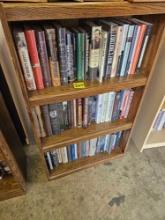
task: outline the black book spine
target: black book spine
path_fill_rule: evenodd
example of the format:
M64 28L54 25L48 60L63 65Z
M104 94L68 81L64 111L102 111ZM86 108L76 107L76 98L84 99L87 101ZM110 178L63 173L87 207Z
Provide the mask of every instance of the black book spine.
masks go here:
M44 125L46 132L47 135L50 136L53 134L52 131L51 124L50 120L49 111L48 105L43 105L42 107L41 105L41 110L44 123Z

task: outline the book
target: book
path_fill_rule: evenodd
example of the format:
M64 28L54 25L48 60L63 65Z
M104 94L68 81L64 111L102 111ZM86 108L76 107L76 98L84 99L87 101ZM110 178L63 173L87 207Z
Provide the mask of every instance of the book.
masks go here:
M146 50L151 34L152 30L153 24L146 22L145 22L147 26L144 37L140 53L140 56L136 67L136 71L134 72L140 72L142 63ZM143 22L144 24L144 21Z
M35 34L35 30L31 27L29 27L25 26L25 31L24 31L27 44L29 54L33 71L34 76L37 89L43 89L44 87L42 72L39 57L37 47L36 39Z
M60 120L58 113L58 104L57 106L58 102L57 104L51 104L47 105L49 106L49 113L51 126L53 135L55 134L59 134L61 133Z
M53 167L58 167L59 165L58 157L57 150L54 150L50 152L51 162L52 160Z
M101 115L101 123L106 121L106 117L108 111L109 112L108 106L109 102L108 104L109 98L109 93L104 93L103 96L104 94L103 103Z
M90 34L90 40L91 46L90 44L89 61L89 69L88 73L89 75L88 79L91 81L93 81L97 80L99 73L99 63L100 53L101 41L101 37L102 27L97 25L97 24L91 21L86 21L85 23L89 34Z
M120 76L123 77L125 75L127 62L129 55L130 50L132 41L133 40L133 36L135 25L131 24L129 24L128 34L127 34L125 46L123 54L123 58L121 62L120 69Z
M77 127L82 127L82 100L83 99L79 98L75 101L77 101Z
M62 159L61 151L60 148L58 149L56 149L57 155L58 156L58 160L59 164L63 162Z
M86 97L82 99L83 103L82 107L83 105L83 126L85 129L88 125L88 97Z
M55 27L57 31L58 41L59 60L60 67L61 83L63 85L67 85L68 83L68 70L67 53L66 36L66 28L61 26L57 24L54 24L54 28Z
M86 141L81 141L80 143L81 153L81 157L86 157L87 154L86 149Z
M115 46L116 42L117 28L118 27L117 24L111 21L107 20L100 20L99 22L100 26L101 24L104 31L106 31L104 30L108 31L107 53L106 55L105 66L105 70L104 79L110 79L112 66L114 54Z
M50 152L46 152L46 156L47 160L46 159L48 166L48 167L51 171L52 170L54 169L51 158Z
M88 98L88 125L92 124L91 123L96 121L96 110L97 100L97 96L91 96L89 97Z
M44 30L40 29L42 28L36 27L35 29L37 44L38 52L41 66L43 79L44 85L44 87L51 87L52 83L51 82L50 70L49 66L47 50L46 45L45 35Z
M94 156L96 151L97 138L92 138L94 139L90 139L89 142L89 156Z
M23 33L23 29L14 27L13 33L17 49L19 57L23 71L26 84L28 90L36 90L36 86L35 82L32 68L29 56L27 45L24 32Z
M74 62L73 51L72 34L68 29L66 32L66 43L67 55L68 71L68 82L71 83L75 80L74 69L73 70L74 66Z
M107 110L105 116L105 122L108 122L109 121L110 123L112 116L114 103L116 94L116 92L109 92L108 97L107 106Z
M52 131L51 124L50 120L49 111L48 105L43 105L39 108L41 108L42 118L43 118L44 126L47 136L51 136L53 134Z
M72 144L70 146L70 150L72 162L74 160L76 160L78 159L77 148L77 144Z
M41 114L40 107L38 106L33 107L35 108L35 110L38 120L41 134L41 137L45 137L46 135L45 130L43 124L43 122Z
M144 36L147 26L146 23L144 23L137 19L133 18L132 19L133 22L138 22L136 23L140 26L140 30L139 35L135 44L136 44L135 49L133 55L132 61L129 69L128 74L135 74L135 71L139 56L140 50L141 49Z
M44 27L45 34L47 46L47 49L49 62L51 77L53 86L60 86L61 84L60 79L60 75L59 64L58 57L57 44L56 31L52 24L46 24L42 27Z
M63 164L64 163L68 163L67 149L67 147L64 147L60 148L60 150Z
M115 120L119 119L120 113L120 109L122 101L123 91L120 91L116 93L116 95L113 108L112 116L111 121L115 121Z
M103 106L104 94L99 94L97 97L96 113L96 123L101 123L102 112Z

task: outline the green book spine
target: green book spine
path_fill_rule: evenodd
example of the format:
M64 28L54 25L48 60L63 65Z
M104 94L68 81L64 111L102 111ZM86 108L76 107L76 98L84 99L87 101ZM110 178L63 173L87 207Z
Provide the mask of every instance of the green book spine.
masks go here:
M77 33L77 80L79 81L83 80L82 73L82 35L81 33Z
M84 80L85 76L85 34L83 33L81 33L81 66L82 64L81 73L81 80Z

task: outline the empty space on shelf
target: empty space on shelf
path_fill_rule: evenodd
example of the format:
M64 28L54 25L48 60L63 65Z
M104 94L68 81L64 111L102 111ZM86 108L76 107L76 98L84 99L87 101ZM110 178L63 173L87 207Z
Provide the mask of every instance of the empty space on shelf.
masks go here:
M119 77L121 78L116 77L106 81L102 83L96 82L85 82L85 88L81 89L75 89L72 84L71 84L67 86L62 86L47 88L40 90L29 92L29 99L31 106L37 105L41 105L50 103L61 102L66 100L70 100L83 97L91 96L112 91L120 91L118 90L133 88L142 86L146 85L147 77L143 75L138 74L140 75L133 75L126 77Z
M165 129L163 129L159 131L151 131L151 132L148 138L147 143L146 143L144 148L148 148L157 147L165 146Z
M94 155L96 156L82 158L68 163L67 164L63 164L59 165L59 167L53 171L50 172L49 180L56 178L64 176L80 170L96 165L100 163L106 162L109 160L111 160L123 155L122 150L119 148L115 148L110 154L106 153L101 153Z
M132 127L132 123L131 121L123 120L118 120L114 122L111 122L113 123L108 122L97 124L91 124L89 127L85 128L75 128L69 129L58 135L49 136L49 137L42 138L42 148L44 151L48 151L48 150L57 148L65 146L72 143L76 143L83 140L89 140L89 139L108 134L115 132L126 130L130 129Z

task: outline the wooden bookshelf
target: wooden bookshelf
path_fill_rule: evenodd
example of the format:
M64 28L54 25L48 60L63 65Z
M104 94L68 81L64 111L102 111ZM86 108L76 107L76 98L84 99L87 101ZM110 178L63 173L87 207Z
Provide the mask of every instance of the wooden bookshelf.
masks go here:
M11 174L7 174L4 178L0 180L0 200L2 200L10 198L17 196L22 195L25 193L25 181L24 179L26 171L26 159L19 139L14 126L11 121L11 119L6 107L3 99L1 93L0 94L0 107L1 105L0 114L0 161L2 161L10 168Z
M39 139L36 134L37 133L32 119L31 121L34 132L36 138L36 142L39 146L40 151L47 175L49 180L64 176L74 172L115 158L123 155L128 146L133 129L137 120L136 116L141 107L141 102L144 98L144 95L149 84L161 45L164 28L164 21L165 3L131 3L124 1L122 2L93 2L75 3L71 2L63 3L39 3L41 4L25 3L1 3L2 19L2 25L6 36L15 70L18 74L18 77L24 98L26 102L30 118L31 118L31 110L34 106L47 104L84 97L95 95L111 91L118 91L122 89L135 88L135 96L131 105L131 109L129 113L128 120L119 120L112 123L92 124L87 128L74 128L65 131L59 135ZM55 88L47 88L39 91L29 92L27 91L19 61L15 48L11 32L11 25L16 22L42 20L65 19L98 18L102 17L106 17L140 15L145 20L152 22L155 25L153 31L144 60L141 73L125 78L115 78L102 83L94 82L95 83L85 82L86 87L83 90L79 89L74 89L72 85L62 86ZM77 142L110 133L116 132L124 130L126 135L122 137L121 143L119 148L115 150L110 154L99 154L95 156L82 159L61 165L55 170L53 172L49 172L45 161L44 154L51 149L59 148L68 144Z

